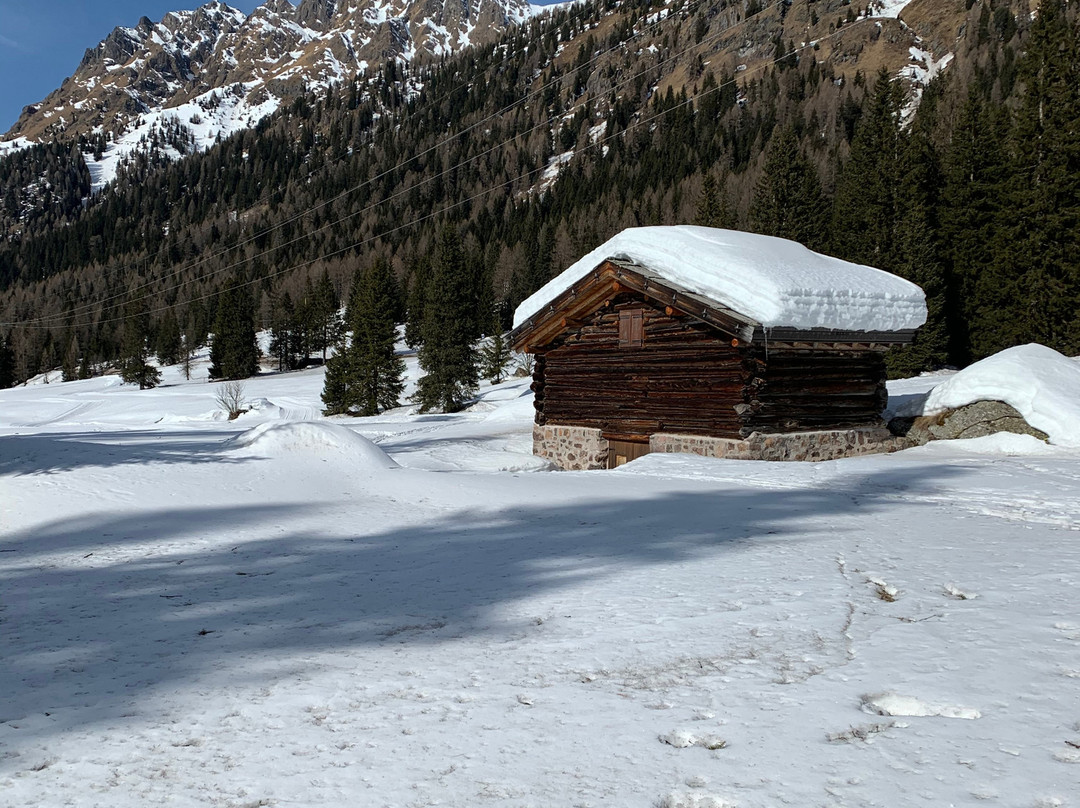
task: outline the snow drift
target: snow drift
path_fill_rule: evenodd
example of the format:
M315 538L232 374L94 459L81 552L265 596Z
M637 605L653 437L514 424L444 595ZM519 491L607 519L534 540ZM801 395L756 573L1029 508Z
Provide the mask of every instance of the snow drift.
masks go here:
M1017 409L1030 425L1046 433L1054 444L1070 447L1080 447L1080 365L1051 348L1035 343L1007 349L973 364L937 386L929 393L922 408L923 414L933 415L980 401L1002 401Z
M925 296L917 285L881 270L818 254L793 241L768 236L695 226L629 228L593 250L520 304L514 315L515 328L609 258L628 259L648 267L679 287L721 303L767 327L820 328L861 331L896 331L914 329L926 322Z
M282 424L266 423L253 428L227 441L230 447L251 449L273 456L289 453L320 455L331 453L347 455L357 467L372 469L391 469L400 467L387 453L370 440L341 425L315 422L292 422Z

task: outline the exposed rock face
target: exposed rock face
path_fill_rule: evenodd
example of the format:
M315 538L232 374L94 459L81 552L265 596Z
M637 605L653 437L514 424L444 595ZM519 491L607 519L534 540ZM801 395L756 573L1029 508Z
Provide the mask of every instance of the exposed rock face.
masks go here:
M392 59L421 60L448 54L470 44L486 44L533 14L527 0L372 0L347 4L331 0L303 0L295 7L286 0L268 0L249 16L216 0L193 11L170 12L157 24L143 16L134 27L118 27L96 47L87 50L76 72L39 104L29 106L4 139L25 137L31 140L69 139L101 130L110 141L137 127L139 115L195 101L213 103L212 93L228 92L242 99L236 114L245 126L277 107L264 101L269 98L286 99L301 91L322 89Z
M1000 432L1029 435L1047 442L1048 435L1030 425L1017 410L1008 404L998 401L979 401L966 406L935 415L911 419L897 419L889 424L894 433L908 437L912 445L921 445L933 440L963 439L981 437Z

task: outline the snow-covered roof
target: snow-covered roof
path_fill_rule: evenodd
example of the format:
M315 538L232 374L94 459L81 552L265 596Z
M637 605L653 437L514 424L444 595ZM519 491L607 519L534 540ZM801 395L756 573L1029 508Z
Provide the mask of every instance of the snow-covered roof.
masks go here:
M760 323L764 327L820 328L848 331L901 331L915 329L926 321L925 297L919 286L886 272L816 253L793 241L756 234L694 226L629 228L594 249L520 304L515 313L514 326L519 326L608 259L630 260L644 266L682 290L704 296Z

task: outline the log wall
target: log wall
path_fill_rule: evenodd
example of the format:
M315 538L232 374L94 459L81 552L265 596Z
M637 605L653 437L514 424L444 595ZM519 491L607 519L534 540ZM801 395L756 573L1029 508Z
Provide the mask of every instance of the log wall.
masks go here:
M765 346L733 344L730 335L629 294L620 296L578 324L567 324L561 337L537 355L533 386L538 424L572 425L603 430L604 437L620 440L645 440L656 432L673 432L732 438L743 438L754 432L788 432L876 425L884 405L884 362L878 352L811 349L766 351ZM619 312L639 308L644 312L644 338L642 347L620 347Z

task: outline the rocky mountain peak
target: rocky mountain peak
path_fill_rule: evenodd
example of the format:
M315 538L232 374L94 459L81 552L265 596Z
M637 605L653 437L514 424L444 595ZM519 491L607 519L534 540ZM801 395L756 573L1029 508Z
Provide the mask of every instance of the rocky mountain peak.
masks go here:
M337 8L336 0L302 0L296 11L296 19L301 24L317 30L322 30L328 26L334 18Z
M301 91L324 89L392 59L407 61L445 55L467 46L491 41L535 12L526 0L360 0L347 7L334 0L303 0L296 6L286 0L268 0L248 15L218 0L214 0L192 11L170 12L157 24L144 16L132 27L117 27L98 45L87 50L76 72L42 102L28 107L3 140L21 137L32 143L93 137L122 147L126 140L138 140L155 121L170 116L186 127L214 108L213 123L191 133L197 145L204 146L236 129L251 126ZM231 100L225 109L219 103L226 92Z

